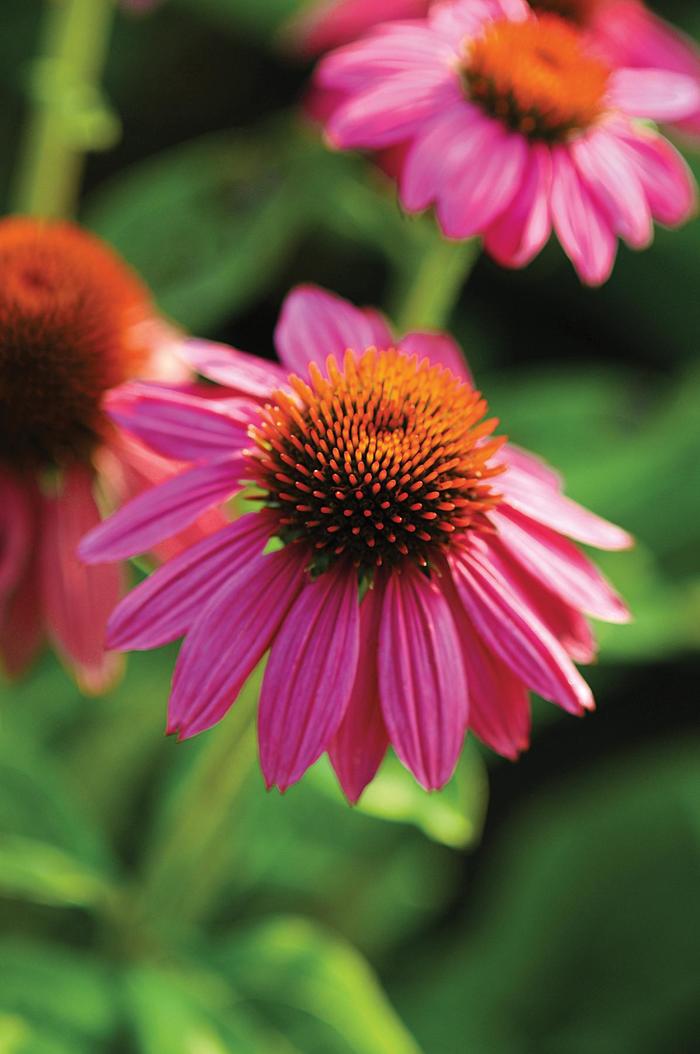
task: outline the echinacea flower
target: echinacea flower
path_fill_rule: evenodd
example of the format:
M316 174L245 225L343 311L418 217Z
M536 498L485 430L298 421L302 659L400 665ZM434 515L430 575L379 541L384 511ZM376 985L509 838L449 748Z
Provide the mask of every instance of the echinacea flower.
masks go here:
M588 35L591 43L614 67L651 68L685 74L700 85L700 53L693 42L670 24L656 15L640 0L529 0L531 7L537 11L553 12L566 19ZM700 101L690 114L675 122L679 130L694 136L700 136Z
M23 671L47 634L85 691L105 689L118 671L120 656L104 652L106 619L120 596L123 576L117 566L85 568L74 553L81 536L100 520L98 498L110 507L179 469L115 427L103 412L105 394L132 377L182 382L191 372L174 353L176 338L170 326L160 319L147 291L130 269L105 245L80 228L64 223L45 223L18 217L0 221L0 657L10 675Z
M347 798L354 802L376 772L389 743L424 788L439 788L451 777L468 727L500 754L513 758L528 745L530 689L577 715L593 707L591 692L571 660L590 662L596 647L584 614L619 623L629 617L624 604L585 556L565 536L605 549L625 548L630 536L563 496L559 476L537 459L493 436L496 421L487 418L486 402L474 388L458 347L445 335L413 333L397 341L381 317L313 287L300 287L287 298L275 336L284 370L221 345L192 344L190 359L198 370L227 389L219 400L203 400L141 384L122 389L112 405L117 421L162 453L180 457L188 445L200 464L128 504L84 539L80 554L89 561L118 559L140 551L188 524L202 510L250 484L259 507L175 558L131 592L110 618L109 643L117 649L149 649L185 635L174 675L167 730L188 738L216 724L232 706L248 676L269 649L259 704L260 761L267 786L289 787L327 750Z
M375 26L385 22L424 17L434 0L319 0L304 8L292 23L290 34L300 50L307 55L317 55L353 41Z
M325 57L318 68L319 84L345 97L326 122L328 136L337 147L379 149L407 143L399 179L399 194L405 208L414 213L434 204L443 234L458 240L480 235L488 252L505 266L522 267L546 244L552 228L583 280L591 285L605 282L614 264L618 236L634 249L648 246L653 236L653 220L674 227L689 218L695 206L695 184L682 158L662 136L636 119L678 119L693 113L700 102L700 89L692 77L650 69L614 68L590 47L589 38L557 15L536 15L523 0L458 0L433 6L426 20L391 23Z

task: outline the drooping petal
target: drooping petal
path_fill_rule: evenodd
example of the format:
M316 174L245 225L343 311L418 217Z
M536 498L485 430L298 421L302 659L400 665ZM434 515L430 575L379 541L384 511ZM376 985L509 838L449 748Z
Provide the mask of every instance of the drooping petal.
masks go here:
M246 564L262 552L273 528L268 517L259 513L251 513L226 526L175 556L129 593L116 609L109 621L108 640L109 646L120 651L151 649L176 639L188 631L211 598L235 575L238 567Z
M581 543L608 550L619 550L631 547L634 543L632 536L621 528L605 520L577 503L543 481L540 485L535 477L525 473L516 460L510 460L508 470L497 478L496 486L508 505L544 525Z
M399 171L400 198L405 209L412 212L422 211L438 198L442 190L447 173L445 160L455 143L471 133L472 128L479 120L479 115L475 107L465 107L460 99L452 106L441 112L418 131L407 152L405 160Z
M449 560L454 582L462 604L485 645L495 652L528 687L572 713L578 714L594 706L590 690L559 643L533 613L524 607L505 578L473 544L470 549L450 556Z
M350 97L334 112L327 125L327 135L333 144L343 149L360 148L375 149L393 145L407 139L419 129L423 121L459 100L459 83L449 67L437 65L435 69L419 70L393 76Z
M31 543L33 514L32 505L32 497L28 487L23 487L18 480L8 474L0 472L0 611L4 599L11 591L23 573L27 560Z
M88 692L98 692L106 689L120 670L121 657L105 650L107 619L119 600L123 584L121 568L114 565L87 568L78 559L76 552L81 537L99 522L100 516L92 491L93 481L90 470L79 467L65 471L59 496L45 498L42 527L40 534L42 593L47 628L59 651L74 670L79 684Z
M276 363L268 362L227 345L203 340L188 340L183 343L181 352L193 368L205 377L230 389L232 393L264 400L269 399L277 388L286 382L286 374Z
M539 253L549 238L551 231L549 200L551 184L551 160L549 150L542 144L537 143L530 147L522 177L521 186L508 207L496 218L485 233L484 244L487 250L501 265L518 268L526 265Z
M353 570L340 566L322 574L303 588L275 639L263 680L259 712L260 760L266 784L284 790L299 779L330 745L347 709L355 680L359 650L359 611L357 578Z
M510 474L516 473L520 479L531 479L557 491L561 490L563 483L561 475L544 460L512 443L508 443L498 452L497 459L508 465Z
M219 721L235 701L247 678L265 653L303 585L304 563L303 555L288 547L274 553L249 557L214 595L188 633L177 661L169 707L168 730L186 738L205 730Z
M483 642L474 628L460 600L448 569L441 583L448 600L457 631L462 652L469 694L469 727L485 743L502 756L514 759L529 745L530 707L528 693L523 683Z
M360 309L338 296L313 285L303 285L295 288L285 299L275 333L275 344L280 358L287 368L305 378L311 361L322 369L329 355L334 355L340 362L345 351L352 348L359 356L370 346L391 347L394 342L388 326L377 312Z
M437 199L436 211L441 228L448 237L462 239L484 231L504 210L511 202L518 188L527 157L527 148L523 137L509 132L497 121L486 116L474 106L465 104L464 111L477 117L472 120L469 134L456 141L444 161L445 171Z
M570 146L571 155L580 175L605 212L612 227L631 247L639 249L649 246L653 236L652 216L643 187L617 136L602 128L589 135L578 138Z
M609 221L582 181L566 148L558 146L552 149L552 164L551 212L553 224L560 242L584 282L591 285L599 285L606 281L612 271L617 249L617 241Z
M344 793L350 802L355 803L374 776L385 754L388 743L388 735L382 715L379 694L377 654L383 599L383 584L378 582L366 594L360 607L360 635L359 656L355 681L345 715L328 750L328 754Z
M473 379L462 350L457 342L446 333L409 333L398 344L398 348L407 355L414 355L420 360L426 357L433 365L441 365L449 370L458 378L473 386Z
M661 136L646 128L632 127L619 129L618 136L620 143L626 151L629 162L633 167L646 195L653 217L659 222L670 227L678 226L690 218L697 207L697 188L689 167L677 150Z
M608 96L612 104L630 116L662 121L675 120L690 116L700 107L700 88L695 79L684 74L661 69L644 69L622 68L611 73Z
M505 130L499 122L484 118L482 124L477 126L473 134L473 141L465 143L464 149L454 149L447 162L448 172L438 199L437 214L444 232L450 237L464 239L483 232L509 207L520 187L528 155L528 149L522 136Z
M154 545L174 535L191 524L206 510L230 497L237 490L248 464L242 456L236 455L228 459L199 465L174 477L133 499L107 520L89 533L83 540L79 548L80 558L89 564L121 559L150 550Z
M399 575L391 575L386 588L379 639L379 680L382 711L391 742L398 756L425 788L434 789L444 785L452 775L462 746L468 715L467 685L457 633L447 601L438 586L410 565Z
M113 390L106 399L106 408L113 420L163 456L186 462L213 460L243 449L249 445L248 427L257 417L257 404L247 400L217 400L203 399L182 391L141 383L130 383Z
M498 536L487 543L491 547L498 548L502 542L511 557L573 607L601 620L618 623L629 622L629 611L619 596L596 568L576 547L556 533L513 509L501 505L490 517L498 532Z
M36 541L36 532L32 530L30 551L23 567L23 571L12 592L0 607L0 658L5 671L11 678L23 673L35 658L43 642L44 634L40 564Z
M293 29L293 36L299 40L305 53L309 55L320 54L355 40L377 24L400 19L420 18L426 14L431 0L332 0L304 11Z
M398 75L420 74L448 66L453 56L453 49L421 23L404 22L394 25L383 25L370 34L333 52L319 63L317 78L319 84L323 87L344 92L361 91L379 80Z

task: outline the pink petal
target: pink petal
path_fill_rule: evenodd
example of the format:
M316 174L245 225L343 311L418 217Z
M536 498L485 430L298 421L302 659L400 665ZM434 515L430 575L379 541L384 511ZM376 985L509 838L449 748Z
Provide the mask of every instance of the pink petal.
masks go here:
M483 643L467 615L457 593L448 570L440 586L447 595L461 646L469 694L469 727L484 743L503 756L514 759L529 746L530 708L528 693L522 681Z
M79 547L80 558L87 563L99 563L119 559L146 552L159 542L174 535L191 524L206 510L230 497L238 488L247 470L247 461L240 454L228 459L196 466L139 495L86 536Z
M427 13L431 0L332 0L315 5L308 11L304 11L295 28L295 38L300 39L304 52L310 55L319 54L354 40L379 23L402 19L419 18Z
M440 333L410 333L401 340L398 345L399 349L407 355L414 355L420 360L427 358L433 365L440 365L451 371L455 377L473 386L473 380L462 350L457 342L448 335Z
M551 206L553 224L563 248L571 260L583 281L591 285L603 284L611 273L616 253L616 239L609 222L581 179L571 159L567 148L556 146L552 151L553 170L552 175Z
M259 513L251 513L198 542L170 560L129 593L110 617L108 631L109 646L122 651L151 649L176 639L188 631L210 599L229 581L237 568L261 553L274 527L269 518Z
M419 130L423 122L460 98L459 82L449 66L438 66L434 69L395 75L352 96L336 110L327 125L327 135L333 144L343 149L360 148L374 149L393 145L409 138Z
M374 587L368 590L360 607L360 633L359 656L355 681L345 715L328 750L329 757L345 794L350 802L356 803L366 786L371 782L386 752L388 736L380 707L377 660L377 645L380 629L384 586L376 582Z
M495 220L485 233L484 242L485 248L501 265L518 268L526 265L540 252L550 236L551 228L549 205L551 182L551 161L549 149L541 143L530 147L521 182L521 186L508 207Z
M389 577L384 600L379 638L379 680L382 711L391 742L398 756L425 788L434 789L444 785L452 775L462 747L468 714L467 686L458 637L447 601L437 585L416 569L409 565L400 575L394 574Z
M226 345L203 340L189 340L182 343L182 353L193 368L205 377L226 387L236 394L264 400L269 399L277 388L286 382L286 373L276 363L268 362Z
M264 676L259 707L259 734L261 767L268 787L277 786L282 791L298 780L330 745L347 709L355 680L359 651L359 611L357 578L354 570L340 566L322 574L303 588L275 640Z
M558 534L516 511L503 505L489 517L498 530L498 537L489 542L489 547L499 547L499 538L511 557L573 607L601 620L618 623L629 622L629 611L619 596L592 563L574 546Z
M32 524L34 518L32 486L22 486L18 480L6 473L0 471L0 611L5 596L10 593L23 573L29 554Z
M573 713L578 714L594 706L590 690L559 643L531 611L524 606L515 594L508 581L492 564L475 538L469 549L449 557L453 577L461 602L482 640L529 688Z
M506 132L499 122L484 119L483 123L477 126L470 141L460 150L454 149L447 162L449 169L440 194L437 207L438 218L445 233L450 237L464 239L483 232L507 209L519 190L528 154L526 140L520 134Z
M307 377L309 364L313 362L321 368L331 354L340 362L345 351L352 348L359 355L371 346L389 347L395 344L389 328L378 313L359 309L339 296L312 285L303 285L295 288L285 299L275 333L275 344L280 358L287 368L303 377Z
M265 653L303 586L305 555L291 547L266 555L252 556L230 576L227 583L214 594L187 635L177 661L169 707L168 732L178 731L181 738L188 738L216 724L234 703L247 678Z
M497 20L505 16L512 21L520 21L530 16L531 10L524 0L463 0L460 2L447 2L437 3L432 7L429 17L431 28L453 44L454 50L459 51L464 44L465 38L472 37L479 33L486 21Z
M446 158L456 142L470 134L472 129L481 120L475 108L465 106L462 100L458 100L455 105L438 114L418 131L407 152L405 160L399 171L400 197L404 208L412 212L422 211L440 196L447 174Z
M113 565L89 568L80 563L76 554L77 545L82 536L99 522L100 516L92 491L93 481L91 472L82 468L74 468L64 472L61 493L56 497L46 498L40 542L43 602L47 627L58 649L75 672L79 684L85 691L98 692L106 689L120 669L120 657L105 650L107 619L120 598L123 582L121 568Z
M508 505L556 531L584 544L607 550L619 550L631 547L634 543L633 537L621 528L603 519L546 484L541 484L532 476L526 475L515 462L511 462L507 472L497 477L497 489L504 497Z
M612 227L631 247L639 249L649 246L653 236L653 227L651 213L643 187L618 138L602 127L594 133L576 140L570 146L571 155L580 175L605 212Z
M429 30L425 24L408 22L395 25L381 26L372 33L331 53L318 64L317 81L323 87L344 92L360 92L381 81L397 75L421 75L427 72L447 67L454 56L452 48Z
M611 104L630 116L662 121L683 118L692 115L700 106L700 88L695 79L684 74L661 69L642 69L625 68L615 70L611 75L608 94Z
M516 474L521 481L531 479L556 491L560 491L562 486L562 479L560 474L541 458L509 442L499 452L496 459L508 465L511 475ZM503 477L499 477L499 483Z
M163 456L187 462L216 459L249 446L248 428L258 417L258 404L242 399L225 401L204 399L178 390L141 383L130 383L113 390L106 401L106 407L113 420Z
M689 220L697 207L697 188L692 174L684 159L664 138L647 129L635 127L620 130L620 139L626 151L628 160L635 172L645 192L654 219L667 226L675 227Z
M571 659L578 663L589 663L595 660L597 646L589 624L584 616L539 579L527 571L524 566L513 560L503 559L491 545L488 558L507 579L510 587L523 606L533 612L536 617L562 646Z
M44 631L43 618L40 562L36 542L36 524L30 536L32 543L28 559L24 564L22 574L9 597L0 608L0 656L5 672L11 677L20 676L36 656L43 642Z

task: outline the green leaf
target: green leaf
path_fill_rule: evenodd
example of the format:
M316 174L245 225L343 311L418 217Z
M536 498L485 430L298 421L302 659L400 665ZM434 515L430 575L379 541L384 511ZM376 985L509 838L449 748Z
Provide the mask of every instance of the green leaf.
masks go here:
M222 979L216 976L193 972L185 973L143 966L130 969L124 979L127 1010L138 1044L139 1054L254 1054L296 1054L284 1041L276 1046L252 1025L241 1008L236 1005L236 996Z
M460 928L433 948L426 947L413 981L398 1000L428 1050L451 1054L474 1050L498 1054L529 1054L533 1051L562 1054L656 1054L660 1051L694 1049L698 983L697 946L692 921L697 915L697 866L700 838L698 782L700 742L697 738L665 744L551 786L511 821L502 834L500 850L491 857L470 908L471 927Z
M31 1040L26 1048L26 1054L54 1051L83 1051L83 1042L89 1042L92 1049L105 1049L102 1045L115 1028L115 1009L114 992L109 974L102 964L87 956L41 943L8 939L0 943L0 1010L4 1014L14 1015L23 1020L31 1031ZM47 1032L57 1039L53 1047L43 1037Z
M97 193L87 202L83 219L95 232L113 244L147 281L163 311L186 328L202 333L209 332L267 289L278 273L301 228L298 187L302 179L292 143L283 125L275 124L263 135L221 134L184 144L137 165Z
M488 789L485 767L479 753L470 745L463 752L454 776L441 791L426 792L392 754L388 755L371 784L367 787L355 808L367 815L394 822L413 824L434 841L453 848L464 848L479 839L485 815ZM328 763L323 763L314 767L310 776L324 792L342 805L346 804Z
M418 1054L418 1047L392 1008L367 962L349 945L305 920L291 917L281 917L254 924L234 934L217 957L220 967L237 990L257 1005L263 1005L277 1019L283 1015L285 1033L306 1052L333 1054Z
M57 847L25 837L0 834L0 894L43 904L57 906L78 906L87 908L100 907L109 902L115 892L103 875Z

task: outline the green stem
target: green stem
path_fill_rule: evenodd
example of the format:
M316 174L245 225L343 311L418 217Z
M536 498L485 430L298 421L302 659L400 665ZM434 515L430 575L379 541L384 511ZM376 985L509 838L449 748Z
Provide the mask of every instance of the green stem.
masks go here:
M431 242L417 267L412 267L409 273L399 274L392 317L399 333L423 329L442 329L446 327L461 290L478 258L481 244L477 238L457 243L440 238Z
M261 678L254 674L223 723L207 734L185 779L169 803L168 809L151 844L136 900L134 920L138 927L145 919L157 926L189 923L205 912L218 893L230 853L234 804L256 763L257 753L255 718Z
M33 64L29 84L32 108L21 147L13 201L14 211L41 217L63 217L73 215L76 208L86 151L109 148L119 136L119 122L104 103L100 90L100 81L106 59L114 8L113 0L46 0L40 56Z

